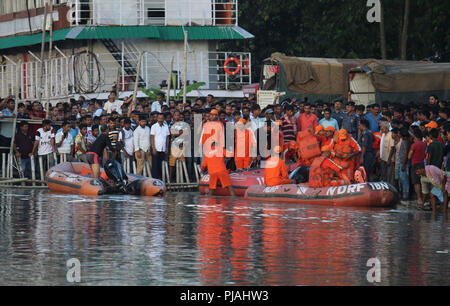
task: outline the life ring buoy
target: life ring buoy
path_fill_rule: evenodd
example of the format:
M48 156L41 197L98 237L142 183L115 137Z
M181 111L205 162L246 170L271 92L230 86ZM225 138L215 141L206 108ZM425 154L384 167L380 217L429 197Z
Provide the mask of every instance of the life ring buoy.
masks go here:
M241 69L241 65L240 61L236 58L235 57L231 57L227 59L224 64L224 69L226 73L233 76L239 73ZM232 71L228 68L228 64L232 61L236 63L237 67L234 71Z
M246 56L243 62L243 70L246 75L249 75L250 73L250 65L249 60Z

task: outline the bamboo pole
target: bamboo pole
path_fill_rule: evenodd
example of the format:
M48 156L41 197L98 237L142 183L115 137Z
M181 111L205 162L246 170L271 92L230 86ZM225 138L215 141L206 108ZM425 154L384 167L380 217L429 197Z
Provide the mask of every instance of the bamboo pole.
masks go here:
M135 84L133 94L133 108L135 108L136 102L136 98L139 82L139 80L141 64L143 53L141 50L139 53L139 57L137 66Z
M53 69L52 60L52 55L53 41L52 43L53 35L53 4L54 0L50 0L50 24L49 45L49 51L48 56L49 66L52 72ZM49 115L49 107L50 101L52 94L52 85L51 87L52 82L52 78L50 78L50 83L49 81L47 85L48 87L48 93L47 102L45 107L46 111L46 119L48 119Z
M166 104L169 105L170 99L170 94L172 79L172 72L173 68L174 56L172 56L169 72L168 77L168 87L167 91Z
M46 1L45 6L45 10L43 22L42 31L41 51L40 57L41 59L41 68L40 73L41 73L40 77L39 86L39 90L38 101L41 102L43 91L43 85L44 65L44 54L45 48L46 28L47 18L48 8L48 4Z

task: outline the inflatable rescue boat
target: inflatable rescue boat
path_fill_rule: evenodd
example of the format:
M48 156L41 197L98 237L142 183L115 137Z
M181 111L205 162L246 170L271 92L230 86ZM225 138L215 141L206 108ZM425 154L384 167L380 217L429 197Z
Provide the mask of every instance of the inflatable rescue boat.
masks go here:
M397 196L398 192L393 186L388 183L382 182L370 182L365 183L333 187L315 188L311 188L306 184L301 184L297 185L293 184L270 187L259 184L251 186L246 190L245 199L257 201L284 202L299 204L308 204L336 206L367 207L388 207L394 205L398 199Z
M236 196L244 197L246 192L247 188L253 185L264 185L264 175L265 169L261 168L254 168L249 170L239 171L235 171L230 173L230 178L232 186ZM201 194L208 194L209 190L209 184L210 174L202 175L199 185L199 190ZM221 196L230 196L228 189L221 187L219 183L215 192L214 195ZM297 167L295 163L289 163L286 165L289 171L294 171Z
M109 183L111 180L102 167L99 180L91 178L91 169L89 165L85 163L69 162L65 162L57 165L49 169L46 174L46 179L49 189L54 192L70 194L91 195L95 196L99 195L117 193L122 193L145 196L151 196L160 197L165 195L166 191L166 186L161 180L145 177L133 174L126 174L127 179L124 183L124 188L120 189L116 188Z

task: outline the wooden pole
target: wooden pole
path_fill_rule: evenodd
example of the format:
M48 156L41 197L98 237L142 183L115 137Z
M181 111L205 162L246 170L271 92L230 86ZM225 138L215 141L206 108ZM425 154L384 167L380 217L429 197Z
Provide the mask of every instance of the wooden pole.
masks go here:
M50 26L49 43L48 64L50 69L52 70L53 66L51 61L52 57L52 51L53 45L52 41L53 37L53 4L54 0L50 0ZM50 77L50 83L49 81L47 85L48 87L48 93L47 102L45 107L46 111L46 119L48 119L49 115L49 109L50 101L52 94L52 88L51 83L52 85L52 80Z
M186 31L184 31L184 75L183 94L183 106L187 105L186 104L186 98L187 90L186 86L187 82L187 48L188 36L188 32Z
M174 56L172 56L169 72L168 77L168 85L166 101L167 105L169 105L170 98L170 94L172 79L172 73L174 60Z
M137 67L137 69L135 83L133 94L133 108L135 108L136 102L136 98L138 87L140 72L141 63L142 59L143 53L141 50L139 53L139 57Z
M39 86L39 90L38 101L41 102L43 91L43 86L44 66L44 54L45 48L46 28L47 19L48 7L48 3L46 2L45 6L45 10L42 28L42 32L41 51L40 57L41 59L41 65Z

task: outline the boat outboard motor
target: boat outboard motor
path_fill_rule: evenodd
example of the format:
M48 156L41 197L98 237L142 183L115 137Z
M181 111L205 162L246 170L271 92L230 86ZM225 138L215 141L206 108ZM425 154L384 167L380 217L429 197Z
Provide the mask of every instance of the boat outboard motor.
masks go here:
M104 166L104 169L109 179L111 179L117 187L119 187L120 191L127 193L127 187L126 189L128 178L123 169L121 164L118 161L114 160L108 160Z
M293 180L297 184L303 183L307 183L309 180L309 173L310 167L303 167L301 166L296 169L289 175L289 179Z

